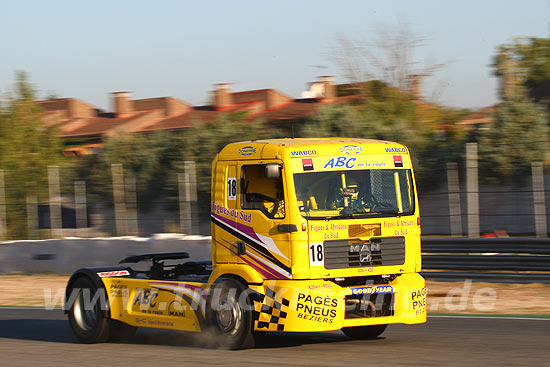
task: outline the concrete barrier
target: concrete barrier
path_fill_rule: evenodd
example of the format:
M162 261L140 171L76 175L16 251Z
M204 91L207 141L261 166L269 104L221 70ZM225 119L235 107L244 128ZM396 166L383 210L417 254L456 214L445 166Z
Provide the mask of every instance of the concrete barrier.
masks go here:
M69 274L79 268L113 265L117 264L120 259L129 256L150 253L177 252L189 252L190 260L211 260L211 238L206 236L191 236L167 234L165 235L156 235L150 238L130 237L100 238L72 238L32 241L17 241L0 243L0 274L7 274L22 273L29 274L46 273ZM143 268L148 267L145 262Z

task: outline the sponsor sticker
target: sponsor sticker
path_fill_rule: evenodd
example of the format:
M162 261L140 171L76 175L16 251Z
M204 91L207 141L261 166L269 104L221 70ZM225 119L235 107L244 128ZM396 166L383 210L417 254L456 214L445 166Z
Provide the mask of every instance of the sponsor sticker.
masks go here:
M302 159L303 170L306 171L310 171L314 170L313 162L312 158L304 158L306 159Z
M329 169L338 168L345 168L343 167L350 169L354 167L357 159L357 157L351 157L341 156L339 157L331 158L323 167L323 169L331 168Z
M99 272L97 273L99 277L110 277L127 276L131 274L126 270L120 270L118 271L113 271Z
M245 156L248 156L253 154L256 153L256 148L251 146L247 146L243 147L238 150L238 154Z
M348 146L341 147L339 148L340 152L345 154L352 155L358 154L362 152L363 152L363 147L354 145L346 145Z
M385 152L390 153L406 153L406 149L402 147L393 147L391 148L385 148Z
M110 293L111 297L127 297L129 293L128 287L126 285L122 284L111 284L110 289Z
M396 167L403 167L403 163L402 156L400 155L393 155L394 165Z
M291 154L293 156L303 156L316 155L317 153L317 151L315 150L305 150L303 151L292 151Z
M416 315L420 315L426 312L427 300L427 289L423 288L418 290L411 293L411 297L412 307L415 312Z
M324 296L320 295L316 296L299 292L296 305L297 317L304 320L332 324L337 315L338 299L330 296Z
M368 294L387 293L393 293L393 287L388 285L385 285L381 286L377 286L359 287L355 287L351 288L353 296L354 295Z

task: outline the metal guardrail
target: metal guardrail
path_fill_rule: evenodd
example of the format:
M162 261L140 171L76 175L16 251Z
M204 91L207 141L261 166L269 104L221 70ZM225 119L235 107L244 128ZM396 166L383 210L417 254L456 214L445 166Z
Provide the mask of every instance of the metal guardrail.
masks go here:
M422 247L423 269L428 270L421 273L428 279L434 280L457 281L468 279L482 281L524 283L550 283L550 239L528 238L422 238Z

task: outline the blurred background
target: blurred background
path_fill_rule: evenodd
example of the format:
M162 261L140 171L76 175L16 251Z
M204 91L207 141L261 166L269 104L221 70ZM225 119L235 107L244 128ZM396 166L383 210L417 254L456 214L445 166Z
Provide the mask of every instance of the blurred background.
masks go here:
M151 358L163 362L249 364L253 361L266 365L273 359L273 347L279 348L277 360L290 365L312 365L315 357L325 362L380 360L382 365L408 363L450 365L497 365L548 365L548 322L550 318L550 2L546 0L380 1L349 0L207 1L116 1L21 0L0 2L0 317L0 345L3 366L20 366L24 360L50 360L55 365L115 360L132 365L150 364ZM117 353L106 353L108 346L78 348L61 311L41 311L62 307L68 276L78 268L106 266L130 255L187 251L191 260L210 259L210 184L212 159L225 144L236 141L285 137L330 137L334 136L391 140L406 144L413 158L421 216L422 276L427 280L429 323L416 326L391 325L387 338L376 340L377 354L365 349L374 344L349 341L336 333L267 337L266 348L241 353L198 348L159 349L159 345L198 346L202 339L167 333L139 334L132 344L115 345Z
M550 7L545 0L529 3L493 1L441 5L437 2L374 4L352 0L335 9L329 2L278 2L276 7L248 2L231 5L212 3L205 4L125 2L96 2L93 7L64 1L20 2L3 5L3 12L9 15L0 28L7 37L0 60L0 240L12 240L72 237L150 236L156 233L209 234L210 163L216 152L228 143L241 140L286 137L356 137L398 141L408 146L414 159L424 236L466 237L548 236L550 172L549 136L550 76Z

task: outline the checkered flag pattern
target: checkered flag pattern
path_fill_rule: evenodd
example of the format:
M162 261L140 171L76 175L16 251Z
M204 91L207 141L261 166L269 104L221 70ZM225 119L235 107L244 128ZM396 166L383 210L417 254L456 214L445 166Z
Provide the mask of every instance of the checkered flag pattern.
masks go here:
M284 323L287 316L289 304L290 304L289 300L281 296L277 301L275 292L271 288L266 288L266 294L261 297L255 304L254 319L256 323L256 327L259 329L266 329L266 331L284 331Z

